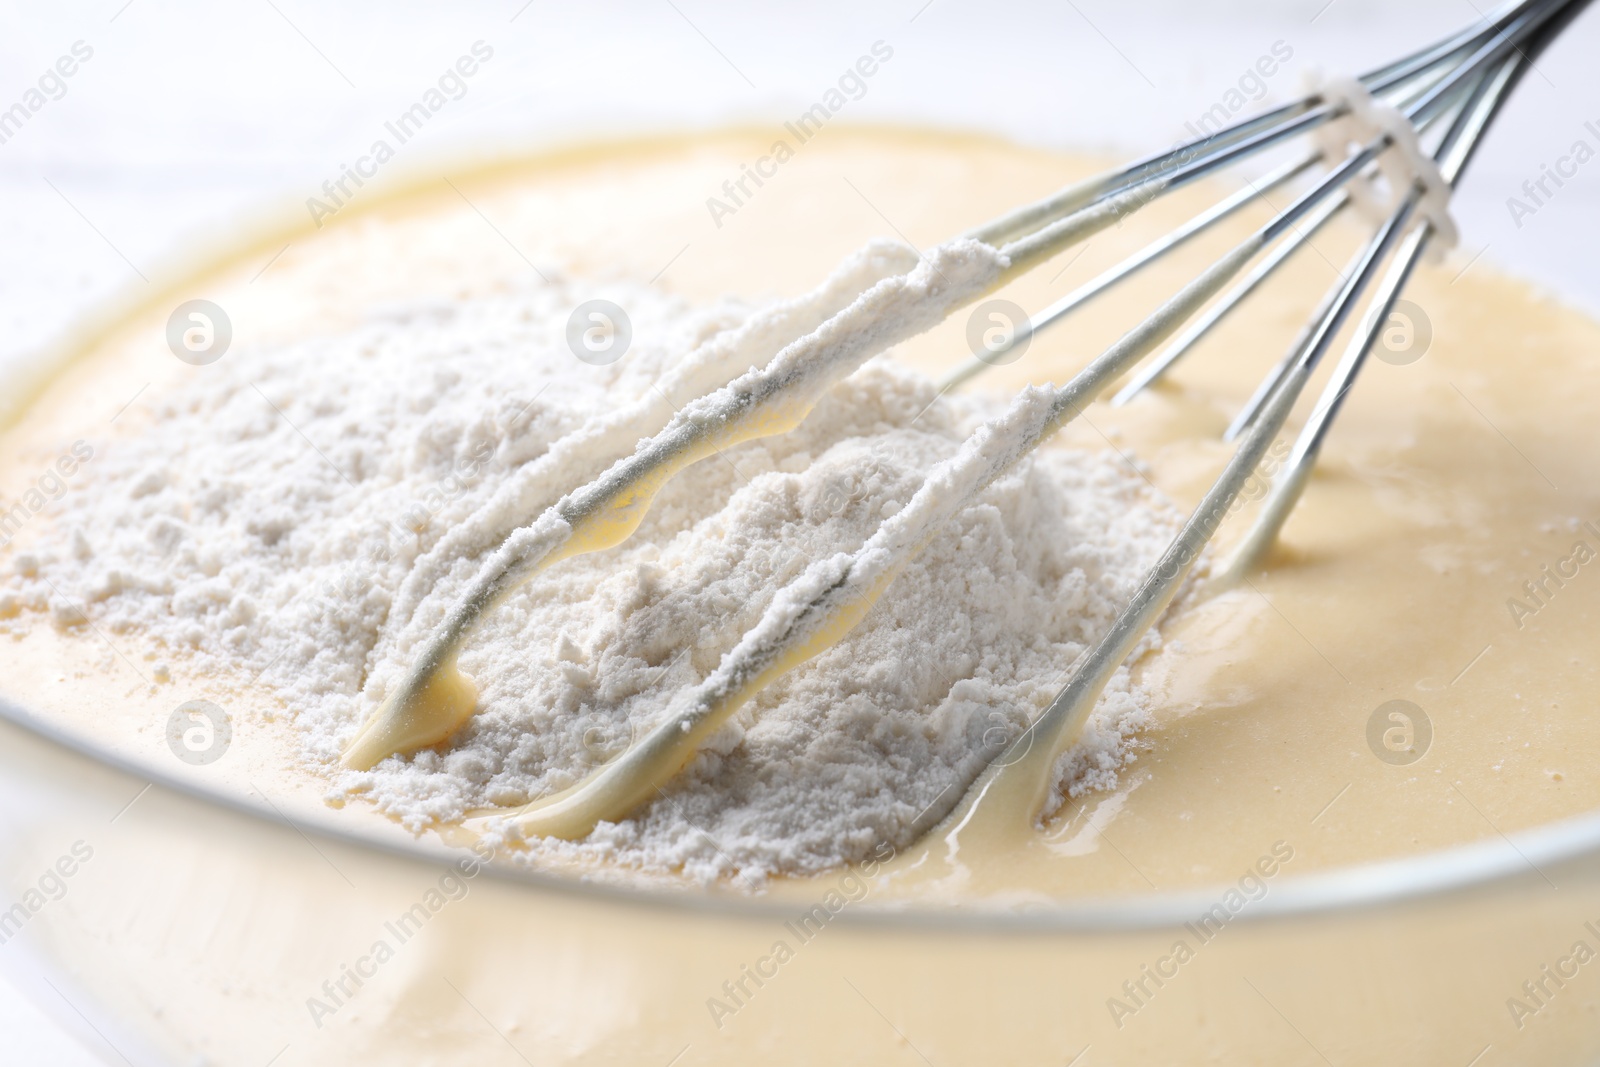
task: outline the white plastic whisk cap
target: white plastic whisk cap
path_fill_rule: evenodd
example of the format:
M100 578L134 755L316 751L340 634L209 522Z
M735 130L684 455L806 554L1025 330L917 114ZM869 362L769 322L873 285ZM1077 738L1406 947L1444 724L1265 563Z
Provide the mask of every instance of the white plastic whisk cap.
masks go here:
M1375 98L1361 82L1353 78L1312 75L1307 86L1327 104L1343 111L1339 117L1313 130L1311 137L1331 167L1346 159L1352 151L1385 134L1391 146L1378 157L1378 166L1390 191L1386 200L1371 180L1353 180L1347 188L1355 208L1376 224L1389 217L1414 185L1420 184L1425 191L1415 210L1433 229L1427 252L1434 260L1458 244L1459 230L1449 211L1451 188L1434 160L1421 146L1415 126L1401 111Z

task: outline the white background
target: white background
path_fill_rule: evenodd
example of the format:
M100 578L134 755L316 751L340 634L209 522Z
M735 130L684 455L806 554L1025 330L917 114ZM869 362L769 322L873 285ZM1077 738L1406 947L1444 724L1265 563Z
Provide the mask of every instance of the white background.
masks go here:
M1285 0L1012 2L1008 0L830 0L783 6L708 0L636 0L558 6L546 0L488 0L439 6L414 0L367 5L290 0L238 0L225 4L155 0L30 4L0 4L0 111L10 106L78 40L95 50L55 99L0 148L0 373L29 356L100 300L138 286L190 247L215 244L264 207L300 202L367 148L386 120L408 106L478 39L494 48L494 58L406 150L410 164L455 152L554 143L577 136L782 118L809 107L877 39L891 44L895 55L848 111L853 121L904 120L1001 132L1025 142L1139 153L1168 145L1280 40L1294 56L1268 83L1268 102L1295 96L1310 70L1356 72L1480 19L1473 0ZM1600 311L1600 277L1592 244L1600 216L1600 162L1592 163L1519 228L1512 223L1505 200L1582 137L1599 149L1600 120L1600 13L1590 12L1528 74L1465 180L1456 209L1463 230L1460 268L1492 263L1536 279L1569 300ZM0 979L0 1026L6 1062L46 1067L97 1063ZM71 1021L72 1010L55 1002L51 1013Z

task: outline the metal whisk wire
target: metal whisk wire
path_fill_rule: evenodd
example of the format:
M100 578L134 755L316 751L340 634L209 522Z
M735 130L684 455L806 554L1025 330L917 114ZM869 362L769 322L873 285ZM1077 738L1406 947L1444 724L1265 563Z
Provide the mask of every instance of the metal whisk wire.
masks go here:
M990 764L972 790L957 832L976 822L1015 818L1018 811L1037 812L1047 798L1060 740L1079 729L1113 672L1167 606L1285 424L1313 371L1396 245L1402 246L1348 351L1253 528L1223 574L1225 578L1241 574L1274 537L1304 487L1318 447L1396 298L1426 244L1431 228L1425 220L1401 240L1420 200L1420 188L1413 187L1360 252L1313 320L1312 329L1294 349L1257 408L1257 414L1225 468L1101 641L1084 656L1053 703ZM1459 111L1436 155L1446 178L1457 177L1523 60L1514 54L1478 83Z
M921 490L853 555L816 562L776 597L763 618L700 684L679 694L663 720L616 758L570 789L526 806L511 819L522 833L576 838L654 798L708 738L756 692L847 634L942 524L1189 323L1188 330L1123 392L1129 397L1173 365L1348 202L1355 182L1369 183L1384 153L1414 151L1417 130L1443 129L1428 164L1418 153L1375 231L1230 429L1240 441L1224 470L1110 628L1072 669L1065 687L1016 739L973 753L971 788L921 816L918 833L949 817L958 832L975 820L1032 818L1046 799L1057 757L1071 742L1111 676L1170 603L1295 407L1311 376L1389 261L1345 354L1299 439L1285 472L1225 574L1240 574L1273 539L1303 488L1322 442L1403 285L1439 223L1440 204L1527 61L1583 6L1585 0L1515 0L1478 26L1361 77L1358 90L1388 106L1405 128L1384 127L1342 158L1326 158L1326 148L1284 163L1046 309L1007 343L1012 348L1261 196L1324 166L1323 176L1058 388L1030 390L931 474ZM788 432L826 390L870 356L983 295L964 290L950 297L934 319L905 326L901 335L856 338L849 308L818 328L832 338L826 358L798 367L784 355L697 400L593 481L574 490L504 543L425 647L412 670L346 752L354 767L447 739L473 711L476 692L454 667L456 651L475 625L520 583L566 556L607 547L630 536L660 485L688 464L744 440ZM1355 118L1350 98L1317 93L1066 189L976 228L945 247L998 249L1002 264L988 292L1168 193L1336 120ZM948 390L986 370L1005 349L965 363L943 381ZM427 718L438 704L448 709L442 727Z

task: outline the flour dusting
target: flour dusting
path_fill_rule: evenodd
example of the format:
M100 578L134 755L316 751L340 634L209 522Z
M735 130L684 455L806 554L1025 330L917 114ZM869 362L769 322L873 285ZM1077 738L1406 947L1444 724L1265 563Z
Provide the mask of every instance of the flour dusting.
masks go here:
M356 773L335 761L382 691L404 673L418 632L453 604L504 535L666 422L688 397L763 364L874 285L915 262L902 248L871 246L810 295L758 308L731 301L699 310L646 286L611 283L598 293L627 309L635 340L623 360L605 367L580 362L566 344L567 316L596 289L560 281L510 295L401 309L341 336L230 356L119 419L53 512L4 552L0 629L54 626L89 644L98 628L193 671L251 680L288 713L308 766L328 779L331 801L362 797L418 833L482 808L516 806L571 785L662 720L674 695L703 682L808 565L862 548L883 523L910 505L933 467L955 458L972 429L1006 410L1000 398L949 394L884 356L829 389L799 429L703 460L669 483L631 541L560 563L513 594L463 649L460 665L480 686L479 711L450 743ZM1025 458L947 522L853 633L749 702L654 803L576 843L531 843L531 850L704 879L816 872L862 858L884 841L901 848L918 813L975 774L973 755L997 731L1015 731L1053 698L1069 666L1105 628L1182 518L1115 454L1046 448ZM1107 788L1134 753L1150 700L1120 669L1065 766L1063 792Z

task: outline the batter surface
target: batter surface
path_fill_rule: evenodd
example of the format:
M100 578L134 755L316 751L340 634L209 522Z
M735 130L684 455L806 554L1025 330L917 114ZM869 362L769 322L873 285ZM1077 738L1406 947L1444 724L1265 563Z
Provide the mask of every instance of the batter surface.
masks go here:
M961 856L894 847L873 850L870 872L887 895L952 900L992 894L1058 898L1232 882L1270 854L1274 877L1490 837L1594 808L1600 800L1595 668L1588 646L1600 593L1588 565L1600 550L1600 506L1589 473L1600 459L1592 428L1600 403L1584 356L1600 339L1595 323L1481 266L1424 268L1406 291L1411 310L1357 385L1278 553L1242 587L1212 596L1197 588L1165 629L1166 652L1134 665L1134 679L1155 697L1145 750L1110 792L1090 791L1068 802L1044 828L1001 841L964 842ZM236 335L260 347L349 330L378 305L496 294L511 275L560 263L574 279L620 275L706 305L727 293L795 295L811 289L852 250L886 231L922 249L1092 171L1097 164L970 138L838 129L801 152L730 217L708 218L704 200L765 145L740 133L604 149L450 176L470 205L441 182L378 201L295 244L256 279L272 251L252 250L92 339L6 430L0 481L7 501L24 500L51 469L74 492L64 461L114 436L125 405L153 403L199 369L174 360L163 339L170 306L200 293L229 310ZM231 789L262 790L291 811L320 811L329 781L305 766L285 718L296 710L264 695L250 675L188 669L181 653L147 647L136 634L34 625L0 644L4 695L170 771L166 721L179 701L205 699L230 708L236 724L226 759L183 771ZM1333 226L1158 388L1119 410L1097 404L1051 447L1116 455L1178 505L1192 506L1230 452L1217 436L1338 274L1361 234ZM1267 206L1095 303L968 388L1001 390L1065 378L1268 213ZM1036 310L1171 227L1214 189L1160 202L1011 285L1002 296ZM969 353L965 314L896 350L896 359L933 375L953 367ZM406 832L357 802L339 815L380 835ZM48 505L0 559L7 568L50 521ZM1222 549L1245 528L1249 508L1222 528Z

